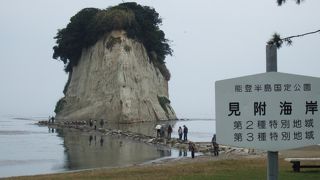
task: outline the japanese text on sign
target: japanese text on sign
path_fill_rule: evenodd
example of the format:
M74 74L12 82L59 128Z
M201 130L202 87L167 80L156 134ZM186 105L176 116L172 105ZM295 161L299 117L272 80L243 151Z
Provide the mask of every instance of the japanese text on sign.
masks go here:
M318 105L320 102L320 79L318 78L274 72L224 80L216 82L216 113L217 141L222 144L276 151L320 143L320 134L317 129L320 128L320 114Z
M290 91L311 91L311 84L309 83L305 83L303 84L246 84L242 85L236 84L234 87L235 92L280 92L285 91L283 92Z

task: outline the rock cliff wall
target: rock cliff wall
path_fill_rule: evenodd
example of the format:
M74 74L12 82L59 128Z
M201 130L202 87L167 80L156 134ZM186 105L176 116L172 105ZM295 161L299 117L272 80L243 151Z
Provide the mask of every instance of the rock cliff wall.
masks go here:
M124 31L114 31L100 39L94 46L83 50L79 64L73 68L68 86L65 92L65 97L59 103L59 110L56 116L57 120L77 120L102 119L113 122L126 123L161 120L176 119L176 116L170 104L168 92L168 83L158 69L153 64L150 60L143 45L137 41L127 38Z

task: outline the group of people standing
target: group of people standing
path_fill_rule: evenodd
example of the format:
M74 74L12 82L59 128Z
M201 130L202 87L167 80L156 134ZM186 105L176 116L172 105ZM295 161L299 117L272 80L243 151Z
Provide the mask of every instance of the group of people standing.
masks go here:
M155 130L156 128L157 133L157 137L163 138L164 136L165 138L165 129L167 132L167 138L170 139L171 139L171 135L173 131L172 126L170 125L167 126L167 129L165 124L161 125L156 125ZM179 140L188 141L188 130L187 126L183 125L183 129L180 125L178 129ZM191 150L191 157L194 158L196 149L196 145L192 142L191 141L187 144L189 145L188 148L190 152Z
M182 130L181 125L178 130L179 140L182 140L182 136L183 136L183 140L186 141L187 141L188 128L184 125L183 124L183 128Z
M53 124L55 120L55 117L53 116L49 116L48 121L48 123L52 123Z
M91 118L89 121L89 126L92 127L94 126L95 131L97 128L97 120L94 120L94 122ZM100 126L102 129L104 125L104 121L102 118L100 121Z
M156 128L157 133L157 137L163 138L164 136L165 138L165 133L167 130L167 138L170 139L171 139L171 135L173 131L172 127L171 125L167 125L163 124L161 125L156 125L155 130ZM179 140L188 141L188 130L187 126L183 125L182 128L180 125L178 129ZM211 141L212 143L213 150L214 156L218 156L219 154L219 145L216 141L216 134L214 134ZM190 152L191 150L191 157L194 158L195 153L196 149L196 145L192 142L191 141L187 144L189 145L188 148Z
M165 137L165 133L167 130L167 138L170 139L171 139L171 135L173 131L171 124L170 126L169 124L167 128L165 124L161 124L163 125L156 125L155 130L156 128L157 136L158 137L163 138Z
M164 136L165 138L165 133L167 130L167 138L170 139L171 139L171 135L173 131L173 129L171 125L166 126L165 124L161 125L156 125L155 130L156 128L157 133L157 137L163 138ZM182 140L182 136L184 141L185 141L189 140L187 139L188 129L184 124L182 130L181 125L178 130L179 140Z

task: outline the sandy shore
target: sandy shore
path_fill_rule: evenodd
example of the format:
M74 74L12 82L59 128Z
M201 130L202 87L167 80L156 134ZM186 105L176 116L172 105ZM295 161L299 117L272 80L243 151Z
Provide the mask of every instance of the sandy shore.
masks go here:
M213 156L212 154L208 153L202 154L204 155L197 156L193 159L189 157L177 158L169 158L148 163L144 163L135 166L153 166L172 165L187 164L199 162L221 161L226 160L252 159L261 159L266 160L267 158L267 152L265 151L260 151L256 150L252 153L248 153L248 149L242 148L230 148L230 150L225 152L222 151L219 156ZM320 157L320 146L318 145L312 145L312 146L282 151L279 152L279 162L284 162L285 157L286 158L290 158L299 157L299 158L306 157ZM288 163L290 167L291 165L289 162L285 162Z

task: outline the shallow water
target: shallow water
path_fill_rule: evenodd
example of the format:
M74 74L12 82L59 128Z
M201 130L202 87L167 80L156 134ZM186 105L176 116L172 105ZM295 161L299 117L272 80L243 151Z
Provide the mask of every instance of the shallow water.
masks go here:
M190 152L184 152L160 146L156 146L137 142L129 139L107 136L103 136L93 133L81 133L67 129L50 129L46 127L35 125L37 121L44 118L16 118L0 117L0 177L40 174L62 172L72 170L86 169L102 167L113 167L144 163L154 161L158 159L183 156L190 156ZM189 129L189 139L195 141L210 141L214 130L214 121L180 121L176 122L166 122L173 125L173 137L177 136L177 130L179 126L186 125ZM144 134L151 135L155 133L154 127L155 123L141 123L134 125L118 125L115 128L137 132ZM111 127L113 125L106 125Z
M172 121L150 122L139 123L134 125L130 124L109 124L105 125L113 129L119 129L134 132L152 136L156 136L156 132L155 127L158 124L164 125L168 126L169 124L173 127L172 137L177 138L178 138L178 128L181 127L183 128L183 125L186 125L188 128L188 140L190 140L196 142L211 142L212 137L215 132L215 121L213 120L203 120L200 119L196 120L186 120Z
M47 128L34 125L37 121L36 119L31 120L3 118L0 119L0 142L1 146L0 151L0 177L33 174L38 174L52 172L59 172L64 170L65 157L62 139L54 133L49 133Z

